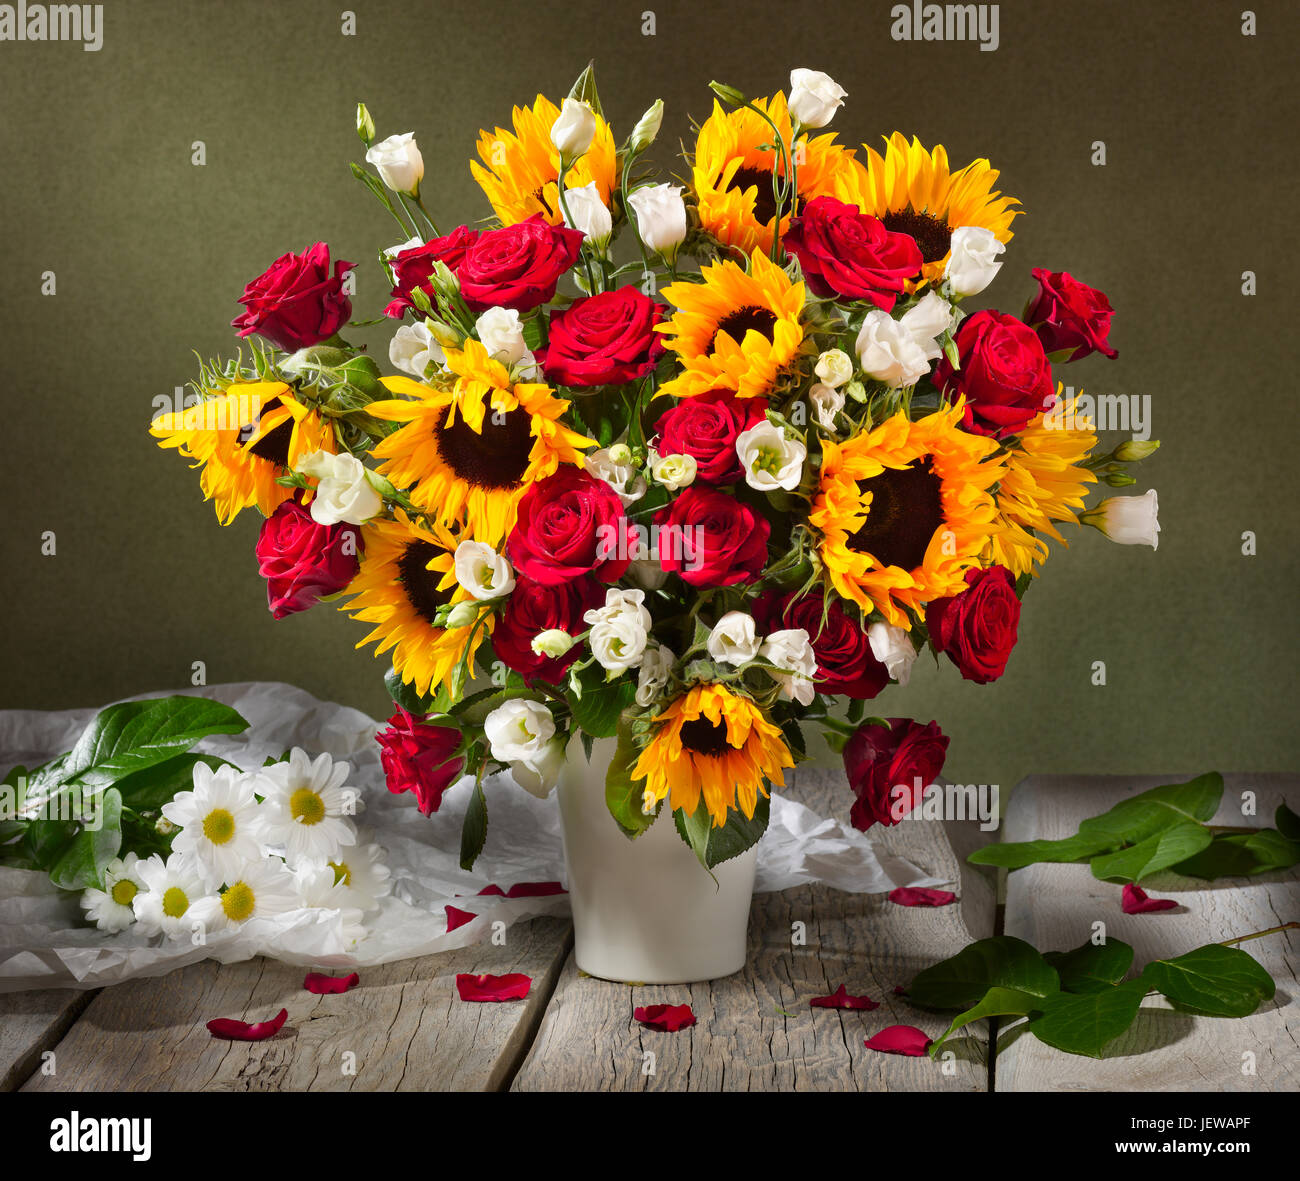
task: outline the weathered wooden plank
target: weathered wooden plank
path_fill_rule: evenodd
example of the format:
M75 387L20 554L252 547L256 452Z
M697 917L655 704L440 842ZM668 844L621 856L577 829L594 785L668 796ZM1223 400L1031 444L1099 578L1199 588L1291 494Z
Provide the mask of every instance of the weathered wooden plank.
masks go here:
M55 1048L57 1073L29 1077L24 1090L492 1090L506 1087L534 1033L572 942L568 920L539 918L509 927L505 947L486 944L361 971L361 985L344 995L316 996L302 989L304 970L262 959L236 964L199 963L160 978L132 982L102 990ZM484 1004L461 1002L454 980L462 972L502 974L521 971L534 978L531 993L523 1002ZM254 1044L213 1040L204 1024L218 1015L261 1021L284 1007L290 1012L285 1027L274 1038Z
M0 994L0 1091L13 1091L40 1066L42 1053L53 1048L92 999L94 993L71 989L52 989Z
M1246 1019L1213 1019L1177 1013L1159 997L1150 998L1129 1032L1113 1043L1102 1060L1062 1054L1012 1026L1000 1035L995 1080L996 1090L1250 1091L1300 1089L1300 986L1296 973L1300 943L1294 931L1249 942L1242 946L1272 974L1279 988L1274 1000ZM1179 909L1129 917L1121 911L1121 886L1096 881L1086 864L1043 864L1009 873L1004 930L1045 950L1075 948L1090 937L1093 922L1105 922L1107 934L1135 946L1135 971L1148 961L1300 918L1300 872L1203 882L1165 873L1142 884L1152 895L1177 899ZM1059 838L1073 833L1081 819L1100 813L1126 797L1163 783L1178 782L1189 776L1041 776L1028 779L1012 794L1004 839ZM1300 776L1285 774L1226 774L1224 800L1215 824L1268 826L1279 801L1300 810ZM1243 819L1240 809L1241 791L1255 791L1259 816Z

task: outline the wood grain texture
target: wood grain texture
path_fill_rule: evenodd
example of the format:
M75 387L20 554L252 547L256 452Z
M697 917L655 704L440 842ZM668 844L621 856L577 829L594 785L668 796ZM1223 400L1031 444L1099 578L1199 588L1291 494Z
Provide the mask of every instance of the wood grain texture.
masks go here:
M1300 933L1291 931L1242 945L1275 977L1278 995L1249 1017L1240 1020L1196 1017L1176 1012L1160 997L1148 998L1132 1028L1109 1046L1101 1060L1062 1054L1023 1032L1023 1021L1000 1033L995 1089L1073 1091L1239 1091L1300 1089L1300 1024ZM1086 864L1042 864L1008 874L1005 931L1047 951L1074 948L1089 939L1093 922L1105 922L1107 934L1135 947L1134 974L1149 961L1300 918L1300 875L1297 871L1205 882L1165 872L1142 884L1152 896L1177 899L1177 910L1129 916L1121 912L1121 885L1097 881ZM1005 840L1057 839L1072 834L1081 821L1142 790L1191 776L1032 776L1016 789L1009 804ZM1223 802L1214 824L1271 826L1274 808L1285 799L1293 810L1300 809L1300 776L1279 774L1226 774ZM1255 791L1258 815L1242 817L1241 791ZM1254 1075L1242 1071L1253 1055Z
M70 989L57 989L0 994L0 1091L13 1091L41 1066L41 1055L57 1043L93 998L93 993Z
M56 1047L57 1074L31 1076L22 1089L90 1091L107 1090L498 1090L507 1086L532 1036L570 948L572 928L566 919L540 918L508 928L506 946L483 945L361 971L361 984L346 994L319 997L303 990L304 969L260 959L232 965L203 962L159 978L118 985L100 992ZM500 974L523 971L534 979L529 996L524 1001L490 1004L461 1002L455 988L455 975L466 972ZM244 1043L213 1039L205 1027L209 1019L228 1016L252 1021L268 1019L284 1007L290 1016L280 1033L264 1042Z

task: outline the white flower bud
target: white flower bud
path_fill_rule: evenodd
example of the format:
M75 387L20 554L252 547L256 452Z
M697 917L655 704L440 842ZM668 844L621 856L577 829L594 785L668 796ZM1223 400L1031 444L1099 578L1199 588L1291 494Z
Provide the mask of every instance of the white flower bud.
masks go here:
M708 653L714 661L739 666L757 658L761 645L756 633L756 625L752 616L742 611L732 611L723 615L711 631L706 645Z
M310 508L313 519L319 524L328 526L343 522L359 525L378 514L383 508L382 498L372 483L366 468L356 457L346 453L337 455L318 450L301 458L296 469L302 474L318 480Z
M950 255L945 271L945 278L953 295L963 297L979 294L993 281L1002 265L997 256L1004 252L1005 247L989 229L967 226L955 229L951 235Z
M790 75L790 92L788 107L791 117L805 127L815 129L825 127L832 119L836 110L842 105L847 92L825 73L806 69L793 69Z
M672 258L687 235L687 221L685 205L681 195L683 187L662 183L640 188L628 195L627 200L635 215L638 232L642 241L648 249L658 252L667 258Z
M910 331L884 311L874 308L865 318L855 344L863 372L895 389L913 385L928 372L930 367L925 351L916 341Z
M694 482L697 472L697 461L693 456L686 454L673 454L660 457L653 450L650 454L651 464L651 473L655 481L671 491L676 491L688 486Z
M1109 498L1079 516L1080 523L1094 526L1112 541L1127 545L1149 545L1154 549L1158 548L1159 521L1157 491L1150 489L1142 496L1121 496Z
M612 232L612 220L611 213L602 200L594 181L584 186L566 189L564 203L567 208L564 214L565 225L582 232L587 240L598 253L603 253Z
M404 324L398 328L389 346L389 360L395 367L419 379L424 379L428 365L433 364L441 367L446 359L443 348L433 336L427 324L419 322L411 324Z
M875 622L868 627L868 639L872 652L876 659L885 665L892 679L902 686L908 685L911 668L918 654L906 630L883 622Z
M548 629L535 636L530 645L532 651L535 655L556 658L563 656L570 650L576 641L568 632L562 629Z
M376 168L384 184L393 191L417 196L424 173L424 163L413 133L406 133L391 136L367 149L365 160Z
M597 129L597 119L594 111L588 103L567 96L563 101L561 111L551 130L551 140L559 152L563 162L568 164L585 154L591 145Z
M821 353L815 367L815 375L827 386L837 389L852 378L854 369L853 361L843 350L836 348Z

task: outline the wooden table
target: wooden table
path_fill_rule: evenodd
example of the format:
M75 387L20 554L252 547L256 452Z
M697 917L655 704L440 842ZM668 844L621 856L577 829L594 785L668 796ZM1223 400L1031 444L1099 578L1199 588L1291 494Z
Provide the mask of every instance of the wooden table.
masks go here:
M585 977L575 968L568 920L544 918L510 927L506 946L486 945L363 971L361 986L344 995L317 997L302 990L303 970L260 959L230 966L208 962L90 994L67 991L0 995L0 1087L36 1090L937 1090L1300 1090L1295 931L1248 945L1278 982L1277 998L1251 1017L1234 1021L1187 1017L1149 1001L1132 1030L1100 1061L1063 1055L1012 1028L1000 1034L994 1061L986 1022L951 1040L939 1060L882 1055L863 1048L863 1038L891 1023L915 1024L936 1036L947 1020L911 1007L893 988L974 940L1004 930L1046 950L1078 946L1098 919L1137 949L1137 963L1300 917L1298 874L1207 884L1171 877L1147 885L1182 904L1180 910L1132 917L1120 913L1120 887L1094 881L1085 865L1037 865L1007 877L1005 914L995 901L996 877L964 864L967 852L990 839L972 822L909 821L880 833L883 847L954 883L960 903L937 909L902 908L879 896L852 895L813 885L754 897L747 970L716 983L674 987L617 985ZM1011 796L1005 839L1060 836L1128 794L1181 777L1031 777ZM526 1001L471 1005L457 999L456 974L525 972L534 979ZM204 1025L211 1016L267 1017L283 1007L290 1013L285 1029L271 1041L247 1044L213 1040ZM1278 775L1228 775L1224 818L1242 788L1255 789L1265 818L1282 797L1300 811L1300 777ZM689 1002L698 1024L677 1034L650 1032L632 1018L634 1006ZM807 1001L842 984L882 1002L872 1013L809 1009ZM823 814L848 810L823 774L796 796Z

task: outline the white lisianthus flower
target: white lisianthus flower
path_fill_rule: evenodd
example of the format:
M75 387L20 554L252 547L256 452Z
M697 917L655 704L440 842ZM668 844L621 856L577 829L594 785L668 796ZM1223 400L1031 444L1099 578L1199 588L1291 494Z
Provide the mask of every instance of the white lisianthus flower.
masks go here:
M854 367L852 360L843 350L836 348L821 353L816 364L814 372L821 382L834 389L838 389L852 378Z
M687 235L687 217L681 186L661 183L636 189L626 198L635 215L637 230L645 246L671 259Z
M845 395L842 390L819 382L814 384L809 391L808 397L813 406L816 420L820 426L829 431L835 431L835 416L842 410L845 404Z
M638 684L635 695L635 702L643 708L648 707L667 684L672 668L676 660L675 654L665 646L659 645L646 652L640 666Z
M353 902L349 888L339 879L331 865L306 862L291 871L299 905L304 908L338 911L341 935L345 946L352 947L366 936L362 910Z
M424 245L424 239L417 235L403 243L385 248L383 254L385 258L392 258L404 252Z
M136 868L143 887L133 898L132 903L139 930L146 935L164 934L171 939L189 935L188 913L192 905L202 899L207 892L197 871L181 854L171 853L165 862L159 854L138 862Z
M624 614L593 624L589 632L588 643L595 659L606 671L610 679L640 664L644 656L648 640L648 630L639 618L630 614Z
M885 665L891 678L901 686L906 686L910 678L911 668L917 656L917 652L906 630L883 622L877 622L870 625L867 631L869 644L876 659Z
M343 850L338 857L327 863L339 885L346 887L347 904L367 913L378 908L380 899L392 891L391 871L384 861L385 850L377 844L368 843Z
M405 324L398 328L389 344L389 360L395 367L419 379L424 379L428 365L432 363L441 367L445 361L445 355L442 347L433 336L426 323L422 321L414 324Z
M489 742L492 757L503 763L525 762L539 756L555 734L554 717L544 704L530 699L512 699L493 710L484 721L484 732Z
M936 359L943 353L937 338L953 327L953 309L950 303L931 290L900 318L900 322L924 352L928 361Z
M874 308L865 318L855 344L862 369L869 375L893 388L912 386L929 371L929 362L924 348L918 344L910 331L888 313Z
M476 320L476 331L488 354L508 368L521 362L528 351L518 310L499 307L491 307L483 312Z
M1140 496L1118 496L1105 499L1096 506L1080 515L1080 523L1094 526L1111 540L1123 545L1149 545L1154 549L1158 548L1158 536L1160 529L1158 518L1158 498L1155 488Z
M301 748L292 748L288 761L272 764L254 773L254 789L262 798L263 835L266 844L285 849L285 859L292 868L306 861L322 862L338 856L343 849L356 843L356 830L351 818L359 810L360 792L345 785L352 767L346 762L336 762L325 752L313 760Z
M190 921L200 923L210 931L238 928L251 919L273 918L303 907L294 877L280 858L268 856L247 862L238 868L217 894L204 897L193 903L189 911Z
M594 181L584 186L566 189L565 200L567 211L564 215L565 225L582 232L585 238L598 253L603 253L612 232L612 218L609 210L602 200Z
M805 444L797 439L787 438L783 429L768 421L764 421L738 435L735 446L745 472L746 483L757 490L769 492L778 489L789 491L797 488L802 478L804 461L807 453Z
M760 651L760 657L782 671L772 675L787 696L805 706L811 704L816 692L814 679L819 669L809 633L803 628L777 630L767 636Z
M1003 263L997 258L1006 250L1004 244L998 240L993 232L983 227L966 226L956 228L951 234L950 257L945 269L945 279L952 294L959 297L978 295L994 280Z
M454 569L458 584L475 599L482 601L500 598L511 593L515 586L515 576L510 563L491 546L483 542L461 541L454 554Z
M585 154L590 147L597 129L597 117L591 105L582 100L566 97L563 101L560 113L551 130L551 140L564 162L570 163Z
M544 745L536 755L526 760L518 760L510 763L511 774L518 786L538 798L545 798L554 787L566 762L565 741L561 738L556 738Z
M310 507L313 520L322 525L333 525L342 522L359 525L377 515L383 508L382 498L374 486L365 465L353 455L315 451L299 460L298 472L319 480Z
M596 450L584 456L583 465L587 472L607 485L616 493L625 508L645 495L647 488L645 479L631 462L631 452L625 445L616 445L612 448Z
M817 129L824 127L833 119L836 110L843 105L847 92L828 75L823 72L799 68L791 71L788 107L791 117L806 128Z
M180 829L173 839L172 847L209 887L232 880L246 863L259 861L264 855L263 837L265 818L254 796L252 775L246 775L234 767L222 766L215 771L202 762L193 767L193 790L180 792L160 809L162 816Z
M562 629L547 629L535 636L530 645L532 651L535 655L553 658L558 658L566 654L573 646L576 641L568 632Z
M79 902L87 917L101 930L111 932L121 931L136 921L135 900L148 888L140 873L141 863L136 853L128 853L125 858L116 858L109 862L104 871L105 889L89 888L82 893Z
M605 603L602 607L591 609L584 613L584 621L592 626L625 617L636 621L640 627L648 631L652 624L650 613L644 606L645 592L638 589L628 590L617 588L607 588Z
M706 646L709 656L716 662L740 666L756 658L762 645L757 635L755 621L751 615L740 611L729 611L719 619L710 633Z
M366 153L366 162L374 166L384 184L393 191L418 196L420 183L424 175L424 163L413 133L404 133L391 136L369 148Z
M652 450L649 454L651 474L655 481L670 491L677 491L694 483L698 468L696 458L688 454L673 454L661 456Z

